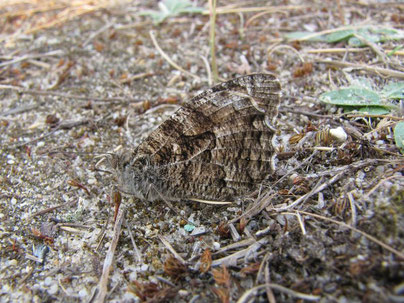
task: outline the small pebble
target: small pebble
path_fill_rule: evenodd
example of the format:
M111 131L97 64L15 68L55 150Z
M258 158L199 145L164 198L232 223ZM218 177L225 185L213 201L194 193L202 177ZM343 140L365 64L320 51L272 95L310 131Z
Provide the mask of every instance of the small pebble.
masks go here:
M12 266L17 266L18 265L18 261L14 259L13 259L9 261L9 265Z
M51 277L46 277L44 281L44 283L47 287L48 286L52 285L54 281L53 280Z
M88 293L86 289L81 289L78 294L78 295L80 298L84 298L88 297Z
M58 291L58 285L59 284L56 283L52 284L48 291L50 295L55 295Z
M201 226L203 227L199 227L195 228L191 234L193 236L197 236L205 233L206 231L205 227Z
M149 266L147 264L143 264L140 269L141 269L142 272L146 272L147 271Z
M330 131L329 132L332 137L339 142L345 142L347 140L348 136L345 131L342 127L338 127L334 129L330 129Z

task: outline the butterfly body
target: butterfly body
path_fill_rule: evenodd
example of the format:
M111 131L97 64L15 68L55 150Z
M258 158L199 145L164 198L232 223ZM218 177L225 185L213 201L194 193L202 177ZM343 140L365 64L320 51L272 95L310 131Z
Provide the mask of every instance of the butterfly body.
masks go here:
M169 200L194 199L202 199L216 201L229 201L252 191L273 173L273 160L275 153L272 141L274 134L272 122L276 118L280 95L280 85L275 76L268 74L254 74L233 79L215 86L196 96L182 106L145 139L135 150L121 154L117 157L115 168L122 191L134 195L141 199L152 200L161 199L160 195Z

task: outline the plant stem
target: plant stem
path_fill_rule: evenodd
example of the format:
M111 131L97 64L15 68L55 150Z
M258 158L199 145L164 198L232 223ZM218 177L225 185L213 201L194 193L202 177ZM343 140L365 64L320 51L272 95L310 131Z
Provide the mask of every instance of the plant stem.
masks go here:
M218 82L218 73L216 61L215 48L215 32L216 12L216 5L217 1L215 0L209 0L210 21L210 46L211 62L212 76L212 80L213 84Z

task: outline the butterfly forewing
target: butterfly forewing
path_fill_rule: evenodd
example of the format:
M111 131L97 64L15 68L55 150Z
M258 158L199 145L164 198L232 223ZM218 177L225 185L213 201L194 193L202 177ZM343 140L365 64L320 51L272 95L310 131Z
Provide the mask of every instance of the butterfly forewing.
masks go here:
M198 95L185 104L146 138L131 154L132 160L119 166L120 182L127 192L142 198L151 185L161 192L168 199L183 199L232 200L238 196L242 196L255 189L272 173L272 160L275 153L272 141L274 130L270 125L276 116L280 98L280 84L274 75L267 74L254 74L233 79L215 86Z

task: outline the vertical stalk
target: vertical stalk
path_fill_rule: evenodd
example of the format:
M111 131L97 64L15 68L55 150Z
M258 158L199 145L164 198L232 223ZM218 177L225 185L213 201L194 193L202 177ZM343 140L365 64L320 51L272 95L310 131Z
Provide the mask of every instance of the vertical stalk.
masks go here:
M209 40L210 46L211 63L212 75L212 82L217 84L218 80L218 73L216 61L215 46L215 33L216 13L216 7L217 1L215 0L209 0L210 21L210 42Z

